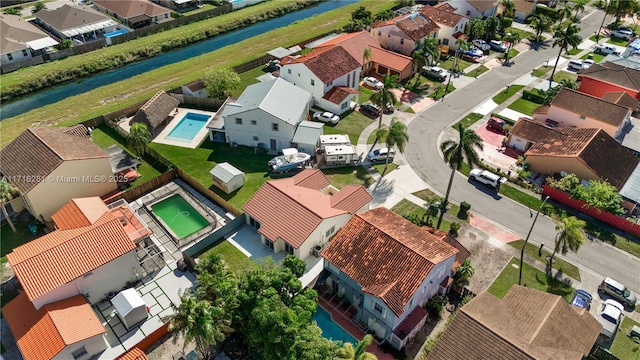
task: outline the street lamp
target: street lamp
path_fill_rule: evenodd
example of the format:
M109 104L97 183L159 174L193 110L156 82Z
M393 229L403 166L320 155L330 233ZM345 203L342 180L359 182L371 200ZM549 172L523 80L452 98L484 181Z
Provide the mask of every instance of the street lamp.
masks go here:
M532 223L521 250L520 259L519 278L518 285L521 285L523 263L524 251L527 244L530 236L532 232L534 226L537 220L538 216L544 205L549 198L549 196L546 196L535 216Z

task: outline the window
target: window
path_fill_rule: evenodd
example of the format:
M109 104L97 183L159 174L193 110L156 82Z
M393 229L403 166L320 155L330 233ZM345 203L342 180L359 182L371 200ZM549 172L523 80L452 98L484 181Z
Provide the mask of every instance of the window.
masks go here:
M272 123L272 131L278 131L279 127L277 123Z
M388 37L390 37L390 33L388 33Z
M449 41L448 39L443 39L443 45L448 45Z
M288 74L292 74L292 73L291 69L287 69Z
M82 347L72 352L71 355L72 355L74 359L78 359L88 354L88 353L85 346L82 346Z
M294 251L295 251L294 247L293 247L289 244L285 242L285 250L288 254L293 255L294 255Z
M240 118L235 118L235 123L241 125L242 125L242 119Z
M468 9L466 12L467 17L468 16L470 16L470 12Z
M300 73L298 73L299 78L300 77Z
M259 141L259 137L257 136L253 136L253 141Z
M257 125L257 121L255 120L251 120L251 125Z
M11 60L9 61L13 60L13 58L12 54L8 53L10 54L7 54L8 60Z
M386 312L385 309L383 309L381 305L380 306L377 302L373 302L373 310L377 312L383 316L381 317L385 317L386 316Z
M580 115L580 119L585 120L586 118L586 116L582 115Z
M381 31L378 31L378 35L380 38L381 34Z
M168 18L169 14L168 16L168 13L165 13L165 19Z
M404 44L404 40L402 37L400 40L400 44Z
M414 299L412 298L411 298L408 304L409 308L413 305L413 303Z
M310 80L311 86L314 86L315 84L315 80L313 79Z
M341 109L343 109L347 108L348 104L348 102L345 102L341 105Z
M266 239L266 243L267 247L268 247L272 250L274 250L274 243L272 242L268 239Z
M28 56L28 53L26 49L24 49L22 50L23 56L27 57L25 56Z
M457 24L454 29L454 33L457 32L458 28Z
M331 236L335 231L335 226L332 226L331 228L326 231L326 236L327 238Z
M331 86L333 84L333 80L329 81L326 85L327 86Z

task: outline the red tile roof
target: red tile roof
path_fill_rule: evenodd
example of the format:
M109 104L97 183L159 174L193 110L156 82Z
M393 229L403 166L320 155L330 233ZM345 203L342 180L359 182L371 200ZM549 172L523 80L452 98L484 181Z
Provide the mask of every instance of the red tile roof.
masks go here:
M372 198L362 186L349 186L332 196L319 191L329 185L329 181L319 169L307 169L291 178L267 181L243 206L243 210L261 224L258 232L270 240L275 242L279 237L295 248L299 248L324 219L350 213L359 209L366 205Z
M450 245L454 247L458 250L452 269L454 270L463 263L464 260L469 258L471 254L469 250L465 247L456 239L447 232L442 231L431 227L423 226L423 229L435 236L441 241L443 241Z
M296 59L292 62L281 63L282 66L292 63L304 63L308 69L312 72L324 83L328 83L338 78L359 68L362 65L343 48L339 46L328 46L312 50L310 53Z
M523 0L514 0L513 2L515 6L515 10L523 12L528 14L534 10L536 6L535 2L531 2Z
M339 230L322 253L323 257L362 286L363 291L379 298L399 317L404 311L404 307L435 265L457 254L458 250L435 236L382 206L354 215L346 225Z
M439 25L444 25L448 27L453 28L462 20L467 17L454 13L455 9L450 5L446 3L442 3L435 6L424 6L419 13L433 21Z
M335 104L340 104L349 96L355 94L359 94L359 90L348 87L335 86L324 95L323 99L327 100Z
M105 213L109 211L107 207L99 197L89 197L87 198L76 198L71 200L66 204L62 208L52 215L52 219L58 229L62 230L67 229L71 229L90 225L94 223Z
M401 15L399 16L384 22L378 21L373 23L372 28L377 28L383 26L394 25L411 39L416 41L433 34L437 32L440 28L435 22L418 13L414 13L409 15Z
M376 47L372 46L370 49L372 56L372 61L391 69L396 71L401 72L408 67L412 66L412 60L410 57L387 50L380 47Z
M29 300L27 294L23 292L2 308L3 314L15 338L21 353L26 360L37 359L50 359L54 357L67 346L87 339L105 333L105 329L83 296L79 295L45 305L37 311Z
M640 91L640 70L629 68L609 62L606 62L602 64L595 64L581 71L581 76L594 79L634 91Z
M8 260L26 293L31 301L135 249L135 245L124 230L119 220L110 213L105 213L96 222L91 225L78 228L54 231L17 248L7 255Z
M551 107L558 107L579 115L595 119L602 122L616 126L620 126L630 112L628 108L624 106L615 104L597 97L564 87L562 87L551 103Z
M138 348L137 347L133 347L123 354L116 359L119 360L148 360L148 358L144 352Z

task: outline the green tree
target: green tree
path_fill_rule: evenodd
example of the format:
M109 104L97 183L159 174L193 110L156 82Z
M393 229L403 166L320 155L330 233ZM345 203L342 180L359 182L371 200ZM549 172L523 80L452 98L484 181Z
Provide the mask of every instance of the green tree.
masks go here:
M515 14L515 5L513 1L509 0L502 0L503 14L504 17L513 18Z
M377 360L377 357L373 353L366 352L366 348L371 345L373 339L372 335L368 334L367 333L361 341L360 340L354 349L353 344L348 342L344 343L342 348L338 352L337 358L343 360Z
M513 18L509 17L502 17L500 21L500 24L502 31L507 31L505 30L512 26L513 21Z
M399 88L398 80L398 76L396 75L385 74L382 80L383 88L371 95L370 100L373 103L379 106L381 108L378 126L378 131L382 126L382 120L383 114L389 106L394 106L397 101L396 95L389 90Z
M521 35L518 33L508 33L504 35L503 40L505 42L508 44L508 48L506 52L505 53L505 64L509 64L510 57L512 48L521 41Z
M483 38L486 33L486 25L485 21L479 18L477 18L470 21L466 27L467 34L472 41L474 39Z
M128 142L133 146L136 151L137 158L141 158L144 147L151 141L151 135L148 130L146 125L143 123L134 123L131 127L127 138Z
M559 16L558 22L558 26L560 26L561 27L564 20L566 18L570 17L572 14L572 8L568 6L566 6L564 7L556 10Z
M568 251L577 252L583 242L584 236L583 228L586 224L584 221L580 220L573 216L568 217L565 215L560 220L560 222L556 224L556 231L558 232L555 239L554 250L549 259L549 269L551 269L553 264L553 260L557 252L559 252L563 255L566 255Z
M16 7L10 7L12 8L7 8L3 10L3 13L11 15L15 15L19 16L21 15L21 11L20 8Z
M287 268L290 269L296 278L300 278L304 273L306 269L306 263L295 256L290 254L288 254L283 261L282 265Z
M422 68L427 64L427 60L423 52L418 50L420 50L420 44L417 50L412 53L412 63L414 68L417 69L416 74L416 79L413 87L418 86L420 79Z
M35 3L33 7L32 12L34 14L42 10L46 10L47 8L44 2L40 1L39 1Z
M232 272L230 272L225 262L219 254L214 253L210 253L200 259L199 263L195 266L199 273L196 281L195 296L197 300L208 300L215 306L219 307L224 310L230 322L232 312L238 305L237 297L238 293L238 281Z
M420 43L419 50L428 60L429 65L436 64L440 57L440 50L439 46L438 39L430 36L423 39ZM420 69L417 70L420 71Z
M485 36L485 40L488 41L494 38L498 30L500 25L500 21L497 17L493 16L489 17L485 20L485 27L486 31Z
M622 199L620 194L614 186L605 181L591 180L588 185L581 185L573 189L571 196L576 199L581 200L586 202L586 207L591 207L619 215L624 213L624 209L620 206Z
M455 172L460 169L465 159L469 166L477 165L480 162L477 154L476 149L483 150L483 141L473 130L467 129L460 124L457 126L458 134L458 140L447 140L441 143L440 148L444 156L444 161L448 164L451 169L451 173L445 197L441 206L441 211L436 228L439 229L445 212L454 178Z
M621 19L624 17L633 15L638 9L638 2L635 0L619 0L615 1L611 1L614 7L614 14L616 18L616 24L621 23Z
M18 189L17 189L10 183L4 178L0 178L0 204L1 210L4 216L13 232L17 231L15 226L13 222L10 218L6 209L6 203L10 201L16 197L19 193Z
M69 39L63 39L62 42L61 42L57 45L54 47L58 50L62 50L66 49L71 48L72 44L72 41Z
M404 153L405 146L408 142L409 138L405 124L399 121L394 117L392 120L388 132L385 128L380 130L385 132L382 137L388 148L392 149L392 148L396 147L400 153ZM389 161L390 153L388 151L385 161L385 167L382 176L386 173Z
M361 72L361 77L363 77L365 76L365 72L364 70L369 68L368 67L367 64L372 60L372 56L371 49L368 47L363 50L363 69L362 74Z
M354 12L352 12L351 16L352 20L359 22L366 26L371 25L373 22L373 17L372 13L363 6L359 6Z
M230 96L232 90L236 89L240 84L241 80L238 74L230 68L217 68L206 72L202 80L207 90L209 98L224 100Z
M455 269L453 277L454 282L459 285L463 284L474 275L475 270L474 270L469 259L465 259L462 264Z
M582 38L579 34L580 28L574 24L570 24L563 30L560 28L557 29L554 34L554 39L552 47L559 47L559 51L549 80L549 88L551 88L553 79L558 65L559 59L563 52L567 50L568 46L575 48L582 42Z
M393 10L389 9L376 13L374 17L374 21L386 21L391 19L394 17L394 13Z
M563 191L571 193L575 188L581 185L580 179L574 174L569 174L557 180L550 183L550 187L556 188Z
M571 9L573 10L571 11L575 11L574 16L577 19L579 19L579 14L583 12L585 10L585 6L584 5L580 3L576 3Z
M612 15L616 13L618 4L618 0L608 0L604 1L605 6L603 7L604 13L602 21L596 34L596 43L599 43L600 35L601 32L605 22L608 15Z
M552 19L544 15L535 18L531 21L530 25L535 31L535 41L539 43L542 39L542 33L548 31L553 23Z

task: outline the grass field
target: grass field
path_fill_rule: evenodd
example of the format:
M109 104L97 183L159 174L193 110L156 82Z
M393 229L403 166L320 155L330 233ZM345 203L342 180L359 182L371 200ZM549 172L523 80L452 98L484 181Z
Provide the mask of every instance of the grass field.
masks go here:
M634 326L640 326L640 323L639 323L628 317L624 317L617 334L610 349L611 353L619 359L637 359L640 352L640 344L635 342L628 336L630 329Z
M199 257L203 258L210 253L214 253L219 254L233 273L240 276L250 270L257 268L258 264L249 258L229 242L225 240L208 250Z
M581 280L579 269L574 265L567 262L555 256L553 263L553 268L561 272L565 275L579 281ZM551 253L545 249L542 250L542 256L538 256L539 252L538 253L539 247L528 242L525 248L525 253L530 256L542 262L547 263L546 257L551 255ZM522 249L522 245L524 244L524 240L517 240L509 243L509 245L519 250ZM550 246L554 246L551 243Z
M552 80L559 83L566 79L575 82L577 79L577 74L572 72L565 71L561 71L554 74L554 79Z
M420 218L424 217L426 213L426 208L419 206L408 200L403 199L390 210L395 213L402 216L409 215L414 215ZM445 231L449 231L450 225L452 223L443 218L440 230ZM434 227L437 223L438 215L432 217L431 220Z
M619 38L611 37L607 40L607 43L620 46L626 46L628 42L627 40Z
M599 63L604 59L605 55L599 54L597 54L593 52L586 54L580 58L583 60L588 59L588 58L591 54L593 60L597 63Z
M507 89L507 87L502 91L498 94L493 97L492 99L497 105L501 104L521 90L525 86L523 85L510 85Z
M521 113L529 116L533 115L534 110L540 106L542 105L520 98L515 101L508 106L508 108Z
M373 123L377 123L378 119L373 119L357 111L352 111L347 113L348 114L339 121L337 125L333 126L325 125L323 133L326 135L337 134L347 134L352 144L357 145L359 136L365 128Z
M0 227L0 237L2 240L2 246L0 246L0 262L3 263L6 261L6 254L10 253L16 247L23 245L39 236L43 236L42 232L36 236L32 235L29 230L27 222L17 221L13 221L17 231L14 233L8 224L5 224Z
M462 119L453 125L452 127L457 129L458 125L462 125L464 128L468 128L475 123L484 117L484 115L476 113L471 113L467 115Z
M325 169L323 171L334 187L340 189L349 184L361 185L367 188L375 183L375 181L361 165L356 167L349 167Z
M541 66L533 71L533 76L538 77L540 77L551 71L552 67L553 66Z

